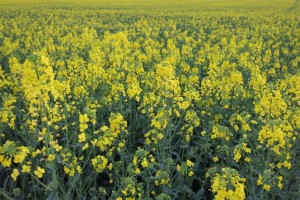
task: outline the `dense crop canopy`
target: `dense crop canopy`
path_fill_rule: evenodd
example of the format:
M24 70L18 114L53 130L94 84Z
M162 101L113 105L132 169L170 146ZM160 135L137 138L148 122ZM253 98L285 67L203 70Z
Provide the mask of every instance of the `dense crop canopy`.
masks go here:
M0 1L0 198L15 199L180 199L300 199L300 153L300 1L284 0L256 1L187 0L139 1L135 0L41 1Z

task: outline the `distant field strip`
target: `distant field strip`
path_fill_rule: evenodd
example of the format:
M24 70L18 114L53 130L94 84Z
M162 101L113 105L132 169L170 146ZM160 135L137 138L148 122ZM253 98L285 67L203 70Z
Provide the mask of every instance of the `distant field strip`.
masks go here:
M0 5L24 5L28 4L33 5L62 5L77 6L81 5L90 6L95 6L105 8L178 8L184 9L188 8L199 9L206 9L217 8L215 9L224 8L262 8L287 9L293 5L294 0L245 0L230 0L226 1L220 0L185 0L187 1L179 0L173 0L175 1L167 0L160 0L162 1L154 0L127 0L123 1L119 0L88 0L84 1L80 0L65 0L61 1L55 0L24 0L26 1L13 0L9 1L5 0L0 0Z

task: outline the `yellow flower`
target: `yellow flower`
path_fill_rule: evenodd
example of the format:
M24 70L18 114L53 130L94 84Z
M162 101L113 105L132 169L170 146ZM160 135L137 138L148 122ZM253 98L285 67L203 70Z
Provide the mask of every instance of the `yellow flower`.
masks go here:
M69 172L69 174L68 175L72 177L73 176L75 175L75 169L73 167Z
M194 174L194 172L193 171L189 171L188 176L193 176Z
M79 166L77 166L76 169L79 174L81 174L82 170L83 169Z
M47 160L49 161L53 161L55 159L55 155L51 154L49 154Z
M89 146L88 142L87 144L86 142L82 148L83 151L86 150Z
M146 168L149 164L146 158L144 158L142 162L143 163L141 163L143 168Z
M260 186L258 185L262 185L263 182L262 177L260 174L259 177L257 181L257 185Z
M82 143L82 142L86 141L86 137L85 133L82 133L78 135L78 142Z
M176 167L179 172L180 172L181 168L181 166L177 164L177 166Z
M220 161L219 160L219 159L216 155L214 158L213 156L213 161L216 162Z
M89 126L85 123L81 123L79 126L80 130L80 132L84 132L88 127Z
M14 169L12 174L11 175L12 178L15 182L16 180L19 175L19 173L18 169Z
M4 159L2 159L1 163L3 166L4 167L10 167L12 162L12 158L10 157L4 157Z
M38 178L42 178L45 172L45 169L44 169L40 167L38 167L34 172L34 173Z
M118 145L117 151L118 149L119 153L125 145L124 142L120 142Z
M242 156L240 152L240 149L239 148L235 148L234 151L234 161L237 162L239 161Z
M27 156L29 152L28 148L26 147L25 147L21 146L23 147L18 147L18 148L20 151L16 154L14 156L14 163L22 163L25 159Z
M263 187L266 191L270 191L271 187L270 185L266 184L264 184Z
M67 175L70 171L70 169L66 166L64 166L64 171Z
M140 174L141 172L139 168L136 168L135 171L136 174Z
M164 135L161 133L160 132L157 136L157 138L161 140L162 139L164 138Z
M25 173L29 173L31 168L29 165L23 165L22 168L22 172Z
M113 166L113 164L111 163L106 167L110 170L112 170Z
M53 150L54 148L56 152L60 152L58 151L62 150L63 147L58 144L56 140L56 142L52 141L51 143L50 141L50 144L53 148Z
M136 167L137 163L137 157L135 155L133 158L133 163Z
M89 119L87 114L82 114L84 115L80 115L79 118L79 122L81 123L85 123L89 122Z
M281 190L283 186L282 181L283 177L281 176L279 176L277 177L278 181L278 188Z
M188 160L187 161L187 166L190 167L194 167L194 163L192 161Z
M92 163L94 168L96 172L100 173L104 171L107 166L108 162L108 161L104 156L98 155L96 158L92 159Z
M278 188L281 190L283 186L283 185L280 181L278 184Z
M35 150L37 151L32 152L32 156L33 158L37 156L38 154L42 153L40 149Z

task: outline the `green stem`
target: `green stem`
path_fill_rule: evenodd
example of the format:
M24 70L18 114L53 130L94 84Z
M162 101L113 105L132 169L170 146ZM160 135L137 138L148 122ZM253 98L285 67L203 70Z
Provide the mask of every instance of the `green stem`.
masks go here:
M47 189L47 190L52 191L52 189L43 183L36 177L31 173L29 174L40 184Z
M256 195L255 186L256 185L255 182L253 180L252 172L251 174L250 172L251 179L252 191L253 189L252 193L253 191L254 197L258 196Z
M58 189L58 182L56 174L56 166L53 160L52 162L51 160L52 164L51 162L52 168L52 175L53 187L52 185L54 192L55 190L55 196L57 199L58 191L57 193Z
M145 179L148 180L146 182L147 186L146 184L146 190L147 198L150 198L150 189L149 185L150 187L149 183L149 179Z
M8 196L5 192L4 193L2 188L0 188L0 195L1 195L7 199L10 200L14 200Z
M86 161L83 165L82 170L84 169L87 164L90 160L91 154L92 156L93 151L89 151L89 153L87 157L86 156ZM78 192L78 190L75 184L75 186L72 185L67 192L67 197L69 197L69 196L74 188L75 188L76 192ZM80 175L79 175L75 177L76 179L75 183L76 181L77 183L77 181L80 177ZM80 191L81 193L82 188Z

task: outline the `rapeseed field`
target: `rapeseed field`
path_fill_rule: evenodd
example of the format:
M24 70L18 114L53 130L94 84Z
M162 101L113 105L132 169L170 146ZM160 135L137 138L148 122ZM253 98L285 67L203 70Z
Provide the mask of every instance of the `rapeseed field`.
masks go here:
M169 200L173 199L210 200L272 200L276 199L295 200L300 198L300 0L151 0L23 0L0 0L0 199L38 199L145 200Z

